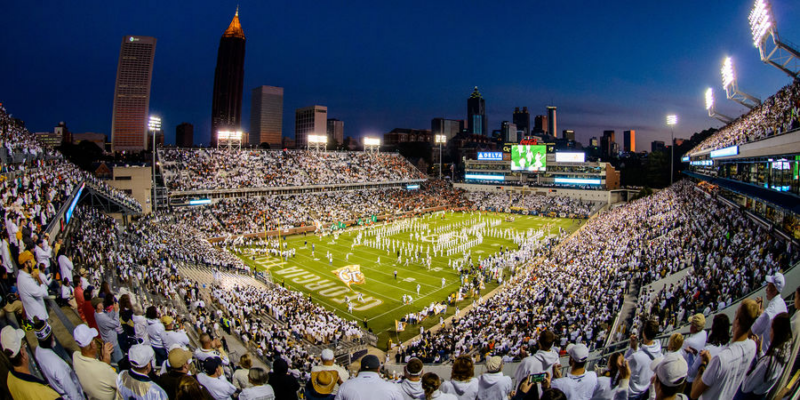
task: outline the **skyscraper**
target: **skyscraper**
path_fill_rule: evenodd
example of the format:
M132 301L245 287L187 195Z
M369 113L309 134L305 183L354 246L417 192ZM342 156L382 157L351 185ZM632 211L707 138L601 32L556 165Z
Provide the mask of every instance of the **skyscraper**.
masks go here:
M268 143L271 149L277 149L281 148L282 128L283 104L283 95L284 91L283 87L263 86L252 89L251 98L250 140L250 144L258 146L263 143Z
M615 142L615 130L605 130L601 139L601 151L603 155L607 157L611 157L613 153L613 144L617 142Z
M176 147L193 147L193 125L187 122L183 122L176 127Z
M477 85L468 100L467 108L468 122L468 129L469 133L483 135L485 136L489 134L488 129L488 122L486 117L485 102L478 90Z
M448 141L454 137L464 129L464 120L456 120L441 118L433 118L431 122L431 127L432 137L436 138L435 135L446 135L446 141Z
M548 125L548 120L547 116L541 115L537 115L534 120L534 128L532 133L537 134L547 133Z
M635 139L635 130L626 130L628 131L624 131L624 151L627 152L635 152L636 150Z
M229 26L225 31L220 40L216 67L215 72L212 105L212 125L211 142L212 146L217 146L217 135L219 130L241 130L241 114L243 87L245 48L246 39L239 20L237 7L235 15Z
M564 130L563 129L562 134L563 139L565 139L569 141L575 141L575 134L574 130Z
M327 129L328 143L332 143L338 145L342 145L344 140L343 129L344 131L344 122L337 119L327 119Z
M116 79L111 133L112 151L140 151L146 148L149 111L149 99L151 87L152 73L157 38L141 36L126 36L122 39Z
M305 149L308 143L308 135L327 135L327 107L315 105L309 107L301 108L296 110L295 130L295 147L299 149Z
M509 121L503 121L501 125L501 132L503 141L507 143L518 143L520 140L518 134L519 127L512 123L509 123Z
M557 137L557 126L556 113L557 107L553 106L547 106L548 114L547 120L548 126L548 134Z
M523 131L523 135L528 136L530 133L530 114L526 106L521 112L518 107L516 107L513 116L513 124L515 124L518 130Z

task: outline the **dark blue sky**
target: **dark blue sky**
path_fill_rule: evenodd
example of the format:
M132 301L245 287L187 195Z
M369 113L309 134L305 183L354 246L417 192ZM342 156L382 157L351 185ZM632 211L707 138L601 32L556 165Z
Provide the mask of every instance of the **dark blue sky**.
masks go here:
M752 1L584 1L423 1L385 2L365 1L313 2L241 0L240 17L247 39L243 110L243 127L249 126L250 90L260 84L285 87L283 135L294 136L294 109L314 104L328 105L329 117L345 120L345 136L380 135L396 127L429 128L431 117L466 119L466 100L476 84L486 99L490 129L498 129L502 120L510 120L515 106L528 106L532 114L545 114L545 105L558 105L559 130L573 129L582 143L606 129L617 129L620 145L622 130L637 129L638 149L649 149L649 142L670 137L663 120L668 112L680 115L675 137L686 137L696 131L720 124L705 114L703 93L707 86L715 88L720 112L736 117L746 109L724 99L718 73L724 55L734 56L741 89L764 99L791 81L785 74L762 63L751 41L747 18ZM211 95L218 40L234 15L237 1L50 2L3 2L0 6L0 100L13 115L26 120L31 131L49 131L63 119L73 132L110 132L115 77L121 39L129 34L155 36L158 40L152 85L151 112L162 116L168 142L174 142L175 126L184 121L195 124L195 142L209 142ZM800 1L773 0L773 8L782 38L800 43L800 27L790 24L800 18Z

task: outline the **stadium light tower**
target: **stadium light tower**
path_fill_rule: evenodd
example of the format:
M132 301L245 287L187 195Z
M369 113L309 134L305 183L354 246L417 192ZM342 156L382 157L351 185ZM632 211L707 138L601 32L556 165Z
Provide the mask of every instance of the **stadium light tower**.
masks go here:
M327 144L327 135L308 135L308 150L314 149L314 150L319 152L320 148L324 150Z
M707 88L705 95L706 108L710 117L717 119L723 123L727 124L733 121L733 119L729 117L722 114L717 113L715 109L714 102L713 88Z
M370 152L379 152L379 149L381 144L381 140L377 138L365 137L364 140L364 145L365 151Z
M435 134L435 141L439 146L439 179L443 178L442 177L442 146L446 141L446 135L441 135L437 134L436 136Z
M755 97L739 90L732 59L731 57L725 57L721 71L723 85L727 98L736 102L750 109L760 105L761 101Z
M786 42L780 40L777 30L774 16L772 13L771 6L768 0L756 0L748 18L755 47L758 48L760 55L762 61L779 69L793 78L798 78L800 71L800 52Z
M152 189L151 198L152 210L153 212L157 211L156 180L156 169L157 165L156 158L156 133L162 128L162 121L160 117L150 115L148 123L148 129L151 133L152 137L152 163L151 167L152 173Z
M667 125L669 125L671 130L671 152L670 169L671 167L670 174L670 184L673 185L673 181L674 165L673 167L674 159L674 148L675 144L674 137L674 125L676 125L678 120L677 115L667 115L666 120Z

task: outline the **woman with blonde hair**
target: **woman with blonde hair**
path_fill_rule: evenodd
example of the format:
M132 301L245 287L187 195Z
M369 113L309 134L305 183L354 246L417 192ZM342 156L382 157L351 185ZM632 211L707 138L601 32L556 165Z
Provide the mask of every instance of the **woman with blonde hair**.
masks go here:
M246 353L240 357L239 364L240 368L233 373L232 380L233 385L239 390L242 390L253 386L249 381L248 375L249 371L252 366L252 361L251 357L249 353Z
M459 399L455 395L447 393L442 393L439 389L442 383L438 375L434 373L425 373L422 378L422 386L425 396L425 400L455 400Z
M460 356L454 361L451 373L451 379L444 382L441 386L442 393L449 393L455 395L458 400L475 400L477 396L479 384L477 379L474 376L474 361L468 356Z

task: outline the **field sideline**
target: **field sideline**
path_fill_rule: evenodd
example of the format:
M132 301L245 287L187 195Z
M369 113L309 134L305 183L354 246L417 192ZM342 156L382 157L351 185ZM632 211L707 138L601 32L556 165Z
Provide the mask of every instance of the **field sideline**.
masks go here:
M385 349L390 338L395 343L406 340L418 334L422 325L427 329L439 323L439 317L447 318L455 313L455 307L448 306L446 312L427 318L419 325L408 325L404 332L396 333L394 323L408 313L417 312L433 303L442 303L462 285L457 271L448 266L448 260L462 259L462 253L432 257L431 271L420 263L405 265L405 255L402 264L397 264L397 254L362 245L351 248L359 232L349 229L334 240L334 236L300 235L286 237L288 249L296 249L296 255L285 262L274 256L237 254L245 263L258 270L269 270L274 282L310 295L313 301L322 305L344 318L357 321L363 326L363 319L379 338L379 347ZM522 232L552 224L549 234L556 234L559 227L571 232L579 228L579 224L570 219L504 214L484 212L482 221L489 219L502 221L496 228L504 230L509 228ZM499 251L501 246L513 249L517 247L512 240L486 236L482 243L471 248L473 261L477 265L479 256L484 258ZM430 229L466 221L477 222L478 213L459 213L417 217L417 221L428 224ZM365 277L365 284L352 284L350 289L333 271L339 268L356 264ZM423 255L435 236L415 240L409 238L410 232L400 232L387 238L420 245ZM496 280L486 284L483 295L498 287ZM472 297L457 303L460 310L472 303ZM413 296L413 303L405 305L402 300L403 294ZM353 302L353 312L348 312L345 295ZM328 251L333 255L332 264L325 256ZM515 222L504 222L508 216L515 217ZM363 296L363 301L355 300L359 291ZM363 239L375 239L372 235ZM420 295L416 294L419 283ZM398 278L393 277L396 269ZM442 277L446 281L442 287Z

